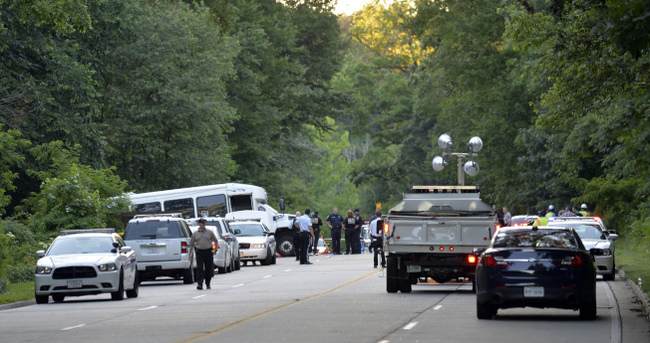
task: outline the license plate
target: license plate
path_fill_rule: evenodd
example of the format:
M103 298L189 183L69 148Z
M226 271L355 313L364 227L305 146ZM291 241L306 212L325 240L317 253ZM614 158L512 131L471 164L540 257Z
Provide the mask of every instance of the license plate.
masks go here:
M82 288L82 280L68 280L67 283L67 287L70 288Z
M159 248L157 247L151 247L147 249L150 254L156 254L160 252Z
M544 287L524 287L524 297L544 297Z

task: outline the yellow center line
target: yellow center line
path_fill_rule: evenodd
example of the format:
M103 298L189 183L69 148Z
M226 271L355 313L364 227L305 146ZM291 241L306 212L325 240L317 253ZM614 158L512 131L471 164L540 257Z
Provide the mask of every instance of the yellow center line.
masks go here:
M263 310L252 314L229 322L173 342L174 343L189 343L198 341L228 330L249 322L298 304L306 302L335 292L350 286L374 275L378 273L378 269L373 271L362 276L318 293L316 293L301 299L297 299L275 306Z

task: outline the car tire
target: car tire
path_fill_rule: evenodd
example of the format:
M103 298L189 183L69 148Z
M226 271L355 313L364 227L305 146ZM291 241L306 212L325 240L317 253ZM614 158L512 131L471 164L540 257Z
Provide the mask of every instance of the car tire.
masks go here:
M129 298L137 298L139 294L139 285L140 283L136 272L135 280L133 285L133 289L129 290L126 291L126 296Z
M35 299L37 304L47 304L49 300L49 296L47 295L35 295Z
M400 292L403 293L411 293L412 289L412 286L410 278L406 272L406 267L405 263L400 263L399 266L399 273L398 271L399 276L398 281L399 279L399 284Z
M54 302L55 302L59 303L64 301L65 297L64 295L57 294L53 294L52 297Z
M593 320L596 318L597 310L596 296L595 291L595 287L593 290L593 295L592 295L590 300L581 304L579 310L579 316L581 320Z
M183 284L190 284L194 283L194 277L193 268L191 267L183 271Z
M396 293L398 290L398 277L397 258L394 256L388 256L387 267L386 284L386 288L388 293Z
M260 260L260 264L263 265L270 265L272 261L273 256L270 248L267 248L267 252L266 257L264 260Z
M235 266L235 270L240 270L241 268L241 261L239 257L236 259Z
M613 281L615 278L615 271L613 271L609 274L603 274L603 280L608 281Z
M476 304L477 308L477 318L480 319L492 319L493 317L496 313L496 308L492 305L487 303L483 304L482 304L477 300Z
M295 256L294 253L293 237L292 237L288 235L284 235L284 236L277 238L278 253L280 253L280 255L284 257L289 256Z
M272 255L272 259L271 264L274 264L272 265L276 264L277 257L275 253L273 254Z
M120 271L120 277L118 289L117 291L111 293L111 299L114 300L123 300L124 298L124 286L123 275L123 271Z

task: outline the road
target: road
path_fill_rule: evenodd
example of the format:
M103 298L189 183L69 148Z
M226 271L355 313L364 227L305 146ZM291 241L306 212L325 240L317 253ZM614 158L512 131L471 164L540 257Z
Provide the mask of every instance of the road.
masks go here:
M411 294L388 294L385 290L385 272L381 269L373 269L371 254L310 257L314 265L300 265L292 258L278 258L276 266L247 265L237 272L217 275L213 280L211 290L196 290L195 286L172 280L142 283L139 298L113 301L106 295L65 298L65 302L0 310L0 342L301 342L319 343L346 342L456 342L469 341L492 342L608 342L650 342L650 327L626 282L622 280L608 282L598 281L597 299L598 315L596 321L579 321L577 312L552 309L502 309L494 320L477 320L475 309L475 298L469 283L423 284L414 285Z

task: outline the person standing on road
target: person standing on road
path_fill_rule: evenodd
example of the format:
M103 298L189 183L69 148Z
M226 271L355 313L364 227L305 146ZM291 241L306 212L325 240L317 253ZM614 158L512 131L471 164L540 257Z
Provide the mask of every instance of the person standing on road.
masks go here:
M510 226L512 217L507 207L504 206L503 209L503 220L504 226Z
M384 269L386 265L385 256L383 249L383 240L384 236L383 227L383 221L381 217L381 211L376 211L376 218L370 222L369 227L370 232L372 236L371 241L371 246L374 251L374 268L378 268L378 254L381 253L381 265Z
M315 237L313 245L313 253L314 255L318 254L318 243L320 236L320 228L323 224L322 220L318 216L318 211L314 211L311 219L312 223L312 227L314 232L314 237Z
M370 218L369 223L370 223L376 219L377 219L377 213L380 212L379 210L375 209L373 216ZM371 243L368 249L368 252L372 253L373 249L373 247L372 243ZM371 233L370 228L368 228L369 233L370 232L371 238L372 240L372 231Z
M503 217L503 213L500 211L498 209L496 205L497 204L493 204L492 208L494 212L495 216L495 224L501 226L499 227L503 227L504 225Z
M331 230L332 244L332 250L333 254L341 255L340 245L341 233L342 224L344 219L338 212L338 207L333 207L333 213L329 214L326 218L326 223Z
M306 209L303 216L297 218L297 223L299 224L300 236L300 265L309 264L313 264L308 261L308 249L310 240L315 241L313 228L310 216L310 209Z
M294 254L296 258L296 262L300 260L300 235L299 237L300 229L297 220L301 215L300 211L296 212L295 218L291 221L291 225L293 236L293 240Z
M347 210L347 217L345 220L344 225L346 246L346 250L345 254L348 255L354 253L355 245L355 233L356 235L355 229L357 225L356 219L353 214L353 210Z
M190 261L193 260L192 252L196 252L197 271L197 289L203 289L203 282L205 279L206 288L211 289L210 283L214 272L213 257L216 252L213 248L213 242L218 242L217 238L213 232L206 229L206 224L207 220L201 217L198 221L199 229L192 234L189 245L190 249Z
M361 241L362 229L361 229L363 221L358 208L354 208L355 219L357 224L354 230L355 234L354 235L354 248L352 253L355 254L360 254L361 252Z

